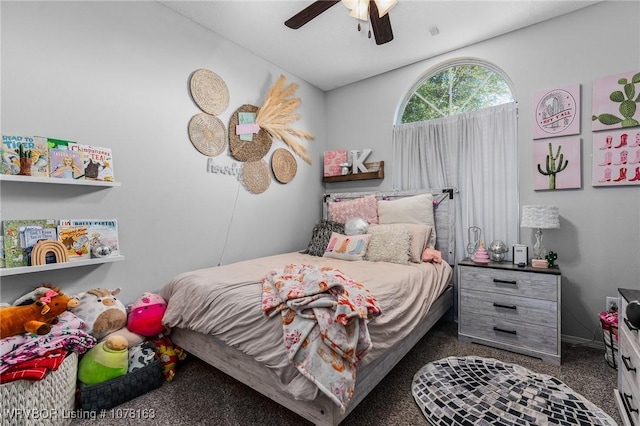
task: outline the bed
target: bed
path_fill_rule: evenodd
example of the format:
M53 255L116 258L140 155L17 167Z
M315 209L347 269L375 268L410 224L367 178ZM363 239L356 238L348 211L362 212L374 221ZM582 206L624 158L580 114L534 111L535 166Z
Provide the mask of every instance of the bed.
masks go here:
M343 207L373 198L377 204L386 208L429 196L433 204L419 207L432 213L433 233L427 234L425 244L431 243L442 257L442 262L409 262L356 260L313 255L312 240L306 251L281 254L182 273L163 286L159 293L167 302L167 310L162 321L171 331L170 338L180 347L317 425L338 425L402 358L453 305L452 272L454 249L453 220L455 216L453 199L455 191L451 189L439 190L428 189L420 191L361 192L324 194L322 224L333 223L338 219L337 206ZM372 345L355 369L355 391L345 406L341 407L289 362L283 342L283 322L276 318L267 318L261 306L264 276L284 265L307 265L321 269L338 270L367 288L375 297L382 313L366 322ZM394 227L377 225L377 231ZM403 231L412 226L399 224ZM410 240L419 241L414 232ZM374 234L373 224L368 233ZM374 239L368 246L373 249ZM317 224L312 239L316 237Z

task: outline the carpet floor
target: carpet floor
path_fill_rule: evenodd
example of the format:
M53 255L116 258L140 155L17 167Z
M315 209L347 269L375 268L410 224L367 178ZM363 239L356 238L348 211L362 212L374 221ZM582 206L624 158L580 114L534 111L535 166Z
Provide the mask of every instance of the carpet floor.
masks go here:
M427 421L415 401L411 389L414 374L427 363L451 356L474 356L492 358L508 363L518 364L535 372L554 376L598 406L613 418L618 424L622 424L613 397L613 389L617 387L617 371L606 364L603 350L563 343L562 350L562 365L558 366L530 357L475 344L459 342L457 338L457 325L449 321L440 321L341 424L347 426L374 425L426 425ZM190 356L179 365L175 379L159 388L108 411L103 419L74 419L71 426L90 425L182 425L246 426L251 425L305 425L310 423L253 390L194 357Z

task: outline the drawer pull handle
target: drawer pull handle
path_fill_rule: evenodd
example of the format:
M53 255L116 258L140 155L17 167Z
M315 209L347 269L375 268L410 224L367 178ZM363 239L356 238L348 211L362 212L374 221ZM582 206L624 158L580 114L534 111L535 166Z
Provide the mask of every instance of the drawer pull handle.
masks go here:
M623 355L621 357L624 364L628 372L629 371L637 371L637 369L636 368L631 366L630 363L631 358Z
M498 284L502 284L517 285L517 282L514 280L503 280L494 278L493 281L494 283Z
M638 331L639 329L631 324L631 322L627 319L629 318L624 318L624 321L630 331Z
M630 394L623 393L623 395L625 403L625 408L627 408L630 413L634 413L633 412L637 413L639 412L638 408L632 408L631 401L633 398L634 397Z
M517 310L517 307L514 305L507 305L496 303L494 301L493 305L494 307L501 308L516 310Z
M515 335L517 334L517 331L515 330L508 330L493 326L493 330L496 331L510 334Z

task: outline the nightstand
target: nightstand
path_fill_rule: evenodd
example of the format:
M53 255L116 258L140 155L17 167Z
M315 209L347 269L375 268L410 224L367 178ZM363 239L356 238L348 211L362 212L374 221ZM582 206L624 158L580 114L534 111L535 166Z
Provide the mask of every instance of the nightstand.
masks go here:
M619 348L618 371L618 389L614 390L614 394L624 425L640 425L640 371L640 330L631 323L626 316L626 308L629 302L636 300L640 300L640 290L626 289L618 289L619 297L619 311L618 334Z
M558 267L546 268L520 267L507 262L503 263L491 262L487 264L477 264L468 258L458 263L458 340L482 344L536 357L555 364L561 364L561 273Z

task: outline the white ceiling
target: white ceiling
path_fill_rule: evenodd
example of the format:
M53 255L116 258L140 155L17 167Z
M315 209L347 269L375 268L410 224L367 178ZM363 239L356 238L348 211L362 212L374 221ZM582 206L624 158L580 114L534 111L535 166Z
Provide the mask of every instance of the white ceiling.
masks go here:
M260 1L232 0L223 1L215 0L203 1L176 0L158 2L300 78L326 91L417 62L589 6L600 1L546 0L497 0L493 1L475 0L468 1L450 0L400 0L389 14L395 40L383 45L376 45L374 39L367 39L367 23L359 33L356 20L348 16L349 10L340 2L296 31L285 26L284 22L314 0ZM440 34L432 36L430 30L436 26Z

